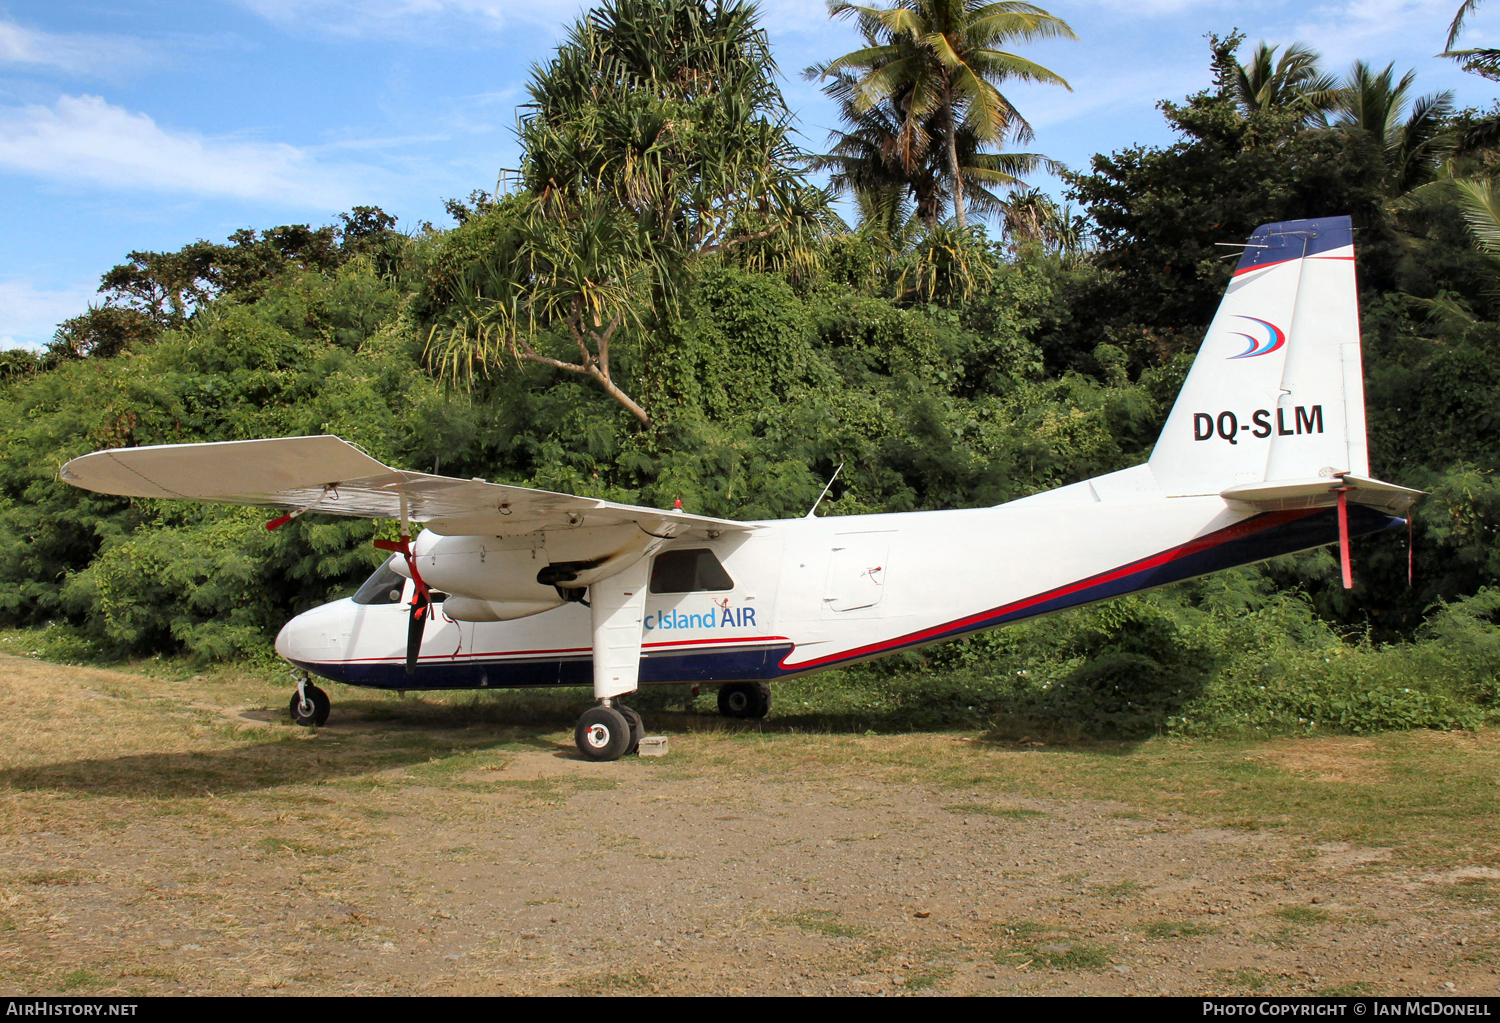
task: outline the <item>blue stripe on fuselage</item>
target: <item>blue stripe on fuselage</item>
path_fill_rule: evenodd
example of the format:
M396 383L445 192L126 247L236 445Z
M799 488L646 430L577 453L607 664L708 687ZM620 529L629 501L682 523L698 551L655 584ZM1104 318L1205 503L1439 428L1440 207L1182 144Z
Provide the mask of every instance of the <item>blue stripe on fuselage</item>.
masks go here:
M728 649L649 650L641 661L641 684L770 680L954 638L989 628L1336 542L1339 536L1335 509L1323 509L1284 523L1234 538L1135 572L1112 570L1096 585L1062 587L1058 596L1035 598L962 619L946 631L942 626L817 662L811 666L781 666L794 644ZM592 685L592 659L586 655L570 658L507 659L490 661L423 657L413 675L407 675L402 661L294 663L323 678L352 685L386 689L452 689L587 686ZM1350 534L1358 537L1402 525L1406 521L1359 505L1349 506Z

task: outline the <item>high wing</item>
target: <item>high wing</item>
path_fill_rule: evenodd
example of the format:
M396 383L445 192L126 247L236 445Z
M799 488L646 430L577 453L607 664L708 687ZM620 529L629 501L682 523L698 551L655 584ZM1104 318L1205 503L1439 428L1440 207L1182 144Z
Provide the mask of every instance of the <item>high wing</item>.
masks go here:
M542 529L635 524L650 534L666 537L752 531L755 527L739 522L520 487L393 469L337 436L317 436L109 449L74 458L61 468L61 479L73 485L104 494L247 505L356 517L401 519L404 503L408 516L439 535L514 535Z

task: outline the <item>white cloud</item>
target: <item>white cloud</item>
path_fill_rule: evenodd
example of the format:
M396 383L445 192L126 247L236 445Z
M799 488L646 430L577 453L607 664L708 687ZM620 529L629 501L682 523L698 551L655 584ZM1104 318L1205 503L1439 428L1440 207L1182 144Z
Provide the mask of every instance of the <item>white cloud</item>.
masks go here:
M330 209L356 202L356 179L368 176L368 168L322 165L307 151L288 144L209 136L163 128L146 114L129 112L96 96L63 96L52 106L0 107L0 168L50 179L81 181L121 190L145 190L210 197L228 197Z
M125 37L78 34L58 34L32 30L10 21L0 21L0 66L15 65L46 67L71 73L98 76L120 71L137 69L153 62L155 56L139 41Z
M1340 65L1357 58L1376 59L1384 54L1379 63L1392 59L1409 64L1428 59L1442 50L1449 22L1458 5L1451 0L1346 0L1306 10L1294 33L1296 38L1312 42L1322 53L1328 65Z
M560 32L587 4L582 0L236 0L240 5L273 22L314 30L325 34L357 37L382 36L410 39L426 35L445 34L455 28L497 31L519 25L543 26Z
M13 278L0 281L0 348L28 347L37 349L50 340L57 325L64 320L84 312L90 301L99 301L93 286L83 285L54 289L39 288L31 281Z
M335 35L396 37L405 39L477 29L494 33L523 26L542 28L560 36L585 9L598 5L598 0L236 0L240 5L273 22ZM825 35L830 31L830 20L823 0L760 0L762 25L775 34ZM1152 3L1197 3L1203 0L1147 0Z
M1126 12L1134 16L1161 16L1180 13L1189 9L1224 6L1224 0L1092 0L1092 4ZM1068 14L1060 8L1053 11L1068 21Z

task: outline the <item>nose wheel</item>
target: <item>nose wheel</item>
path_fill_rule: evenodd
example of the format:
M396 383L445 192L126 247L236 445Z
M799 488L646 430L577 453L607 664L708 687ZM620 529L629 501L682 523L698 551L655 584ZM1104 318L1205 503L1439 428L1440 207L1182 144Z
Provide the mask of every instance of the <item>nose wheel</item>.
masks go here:
M597 762L612 761L637 750L643 733L642 718L632 709L620 704L609 706L595 706L581 715L575 728L575 741L580 754L586 759Z
M292 694L289 706L291 717L294 723L308 727L321 726L327 721L331 708L331 701L326 692L311 683L303 676L299 681L297 690Z

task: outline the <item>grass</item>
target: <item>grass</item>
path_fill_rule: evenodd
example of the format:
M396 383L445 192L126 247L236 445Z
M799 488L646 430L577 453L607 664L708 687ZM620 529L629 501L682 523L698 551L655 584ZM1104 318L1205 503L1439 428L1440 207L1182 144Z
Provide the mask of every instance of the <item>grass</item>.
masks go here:
M1094 885L1090 890L1094 895L1102 897L1122 899L1136 897L1149 890L1151 886L1144 884L1133 879L1124 879L1117 882Z
M1075 741L1022 750L984 742L953 742L951 731L912 732L917 720L891 709L879 722L846 720L847 703L875 681L827 675L779 683L773 717L763 722L733 723L699 713L713 701L711 690L693 702L673 692L642 694L654 728L675 735L670 762L642 767L682 777L748 773L780 776L809 770L872 774L876 780L931 784L979 797L946 805L952 812L1021 820L1039 814L996 799L1108 799L1124 805L1117 820L1151 820L1186 809L1204 823L1249 830L1274 828L1321 840L1390 847L1408 864L1483 859L1485 850L1500 848L1500 788L1492 784L1500 734L1421 731L1364 736L1216 740L1161 737L1140 741ZM110 671L84 667L66 669L77 685L21 707L0 788L165 799L255 791L308 782L371 792L418 784L466 790L529 789L536 800L562 804L597 780L515 782L502 776L471 781L515 749L568 748L575 713L589 701L586 690L456 693L414 696L331 687L336 712L391 726L337 739L283 724L287 683L278 672L229 667L193 668L166 660L149 660ZM268 727L251 727L207 710L181 709L199 693L211 693L216 703L261 705ZM87 724L59 748L57 736L26 727L55 719L60 711ZM57 670L32 658L9 661L21 672ZM39 649L27 633L12 631L10 648ZM116 697L112 700L86 698L81 688ZM1340 774L1379 783L1326 780ZM877 680L879 691L893 691L891 680ZM972 730L982 723L942 725Z
M996 954L995 959L998 965L1008 965L1018 968L1029 966L1060 971L1075 970L1099 970L1108 965L1110 949L1104 945L1060 939L1056 942L1036 943L1023 943L1012 946L1010 951Z
M1017 820L1036 818L1047 816L1044 812L1025 808L1003 807L972 803L947 804L941 808L950 813L970 815L978 815Z
M1214 971L1215 978L1222 984L1226 986L1256 992L1260 992L1273 984L1273 978L1259 970L1244 967L1233 970L1218 969Z
M1050 815L1012 803L1092 805L1101 826L1128 838L1204 825L1279 830L1276 840L1304 850L1324 841L1393 848L1390 870L1500 863L1500 797L1492 780L1500 760L1500 729L1465 735L1430 732L1304 739L1230 740L1155 738L1139 742L1061 742L1024 750L942 730L900 733L844 730L839 716L810 709L756 723L730 723L683 708L650 711L652 729L672 734L672 754L661 762L620 761L611 776L571 761L571 721L586 692L398 695L330 686L338 719L317 733L284 724L287 683L229 669L211 669L207 680L188 681L152 665L122 673L6 659L0 667L12 682L8 719L0 724L0 827L8 833L92 834L109 843L120 830L144 822L221 839L239 856L295 877L326 901L362 904L354 869L318 862L342 854L356 863L390 854L392 833L419 819L437 836L447 865L493 856L488 830L480 852L442 831L447 820L493 823L518 810L562 806L552 823L572 818L567 803L584 792L629 792L638 779L723 783L740 792L767 781L840 787L841 800L864 785L919 787L948 813L1015 821L1044 820ZM1095 971L1109 966L1113 946L1063 933L1054 925L1021 919L987 932L973 952L1015 970ZM854 946L825 945L874 962L876 940L902 950L898 927L883 931L821 908L771 918L772 923ZM132 878L22 860L12 890L30 900L73 900ZM191 887L160 889L142 878L150 899L205 915L224 906L212 880L234 861L214 866L179 864L161 875ZM1070 875L1078 901L1138 899L1153 889L1107 863L1085 863L1096 873ZM1479 879L1432 886L1443 901L1464 907L1500 907L1500 883ZM578 990L629 992L661 983L625 964L574 982ZM1133 926L1155 941L1209 937L1221 929L1191 920L1165 919ZM1306 941L1297 928L1327 921L1324 909L1285 905L1272 913L1284 926L1272 943ZM680 858L676 840L603 837L603 847L627 845L646 861ZM912 959L906 990L940 988L954 973L950 966ZM518 750L547 753L543 777L509 777ZM1272 983L1263 973L1224 970L1224 983L1251 990ZM68 970L76 990L107 985L98 971ZM731 800L703 812L738 821L744 812ZM1376 787L1326 779L1337 775L1380 778ZM1493 953L1477 943L1459 954L1468 962ZM41 920L43 915L15 906L15 919ZM264 708L243 720L229 711L239 707ZM67 964L37 967L42 981ZM501 841L517 827L507 822L494 828ZM26 941L36 930L31 923L10 942ZM0 932L16 928L11 916L0 916ZM343 918L313 925L354 927Z
M64 973L58 978L57 985L58 990L65 991L89 990L111 986L111 981L88 969L79 968Z
M1500 751L1500 731L1463 734L1424 731L1373 736L1251 741L1156 738L1139 743L1091 742L1024 752L977 744L955 744L940 735L915 734L904 736L806 735L762 731L753 758L721 748L711 739L675 741L680 767L696 774L727 769L777 775L804 770L814 761L823 769L866 772L880 779L983 791L985 795L1047 800L1105 799L1136 806L1151 819L1186 811L1203 823L1246 830L1277 829L1304 835L1311 844L1336 841L1395 849L1397 859L1410 864L1441 864L1456 859L1483 859L1500 846L1500 789L1491 780ZM1311 755L1351 764L1385 779L1380 786L1353 785L1280 769L1281 758ZM969 813L978 803L946 804Z
M57 886L66 885L71 886L80 884L90 878L81 871L74 869L45 869L23 873L19 879L28 884L38 886Z
M1038 935L1052 933L1055 929L1047 925L1031 921L1011 921L1000 925L1000 929L1008 936L1024 939Z
M773 917L773 921L780 924L794 926L806 931L828 937L850 939L866 937L872 933L868 927L844 922L839 919L839 914L833 911L808 909L788 915Z
M1004 936L1004 947L993 955L997 965L1018 969L1097 970L1108 965L1110 950L1106 945L1074 940L1057 926L1026 920L1012 920L997 926Z
M1438 889L1441 895L1448 900L1477 907L1491 907L1500 906L1500 885L1489 879L1463 879Z
M1451 961L1455 964L1470 964L1493 965L1500 959L1500 941L1492 937L1487 936L1475 939L1469 939L1465 944L1462 949Z
M905 981L904 988L908 991L917 991L933 989L937 987L952 976L954 972L953 967L939 966L910 974Z
M291 853L319 857L329 857L348 851L346 847L319 846L315 844L288 839L269 837L258 841L254 847L264 851L276 853Z
M1180 938L1188 938L1212 935L1219 932L1220 927L1189 920L1176 921L1166 920L1150 923L1140 929L1148 937L1160 940Z
M581 978L574 982L571 986L582 994L591 995L614 993L643 993L653 989L655 982L649 975L639 971L630 971L621 973L604 973Z

